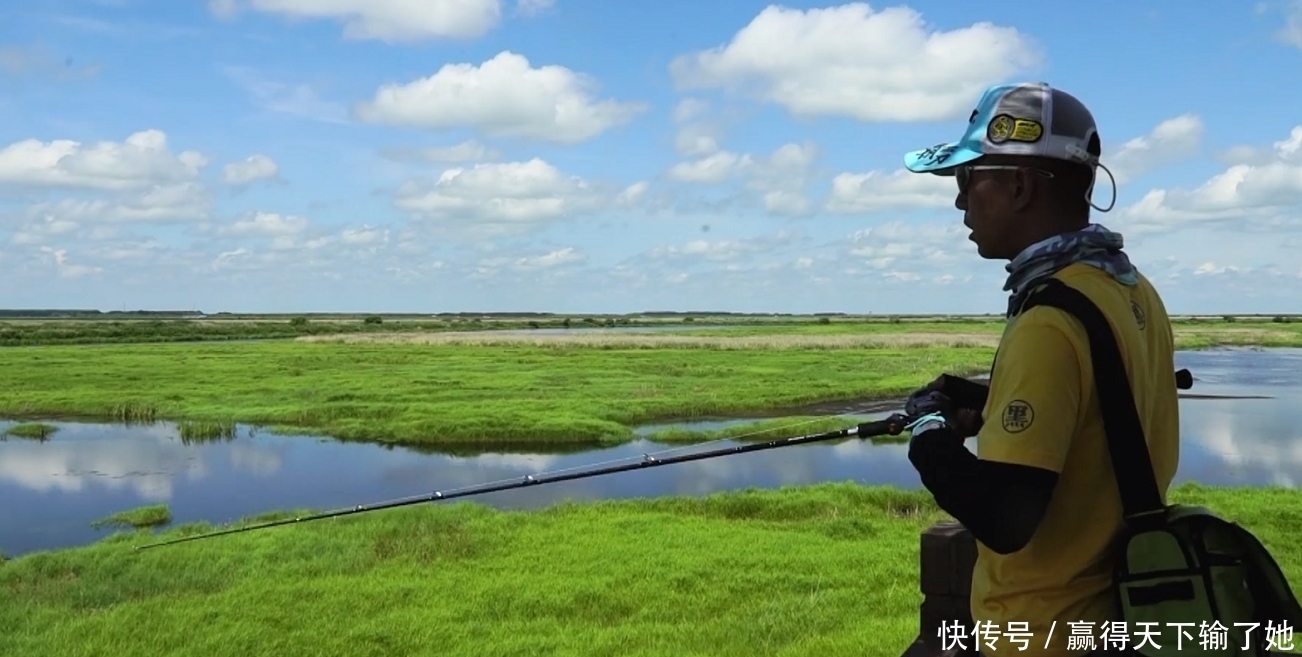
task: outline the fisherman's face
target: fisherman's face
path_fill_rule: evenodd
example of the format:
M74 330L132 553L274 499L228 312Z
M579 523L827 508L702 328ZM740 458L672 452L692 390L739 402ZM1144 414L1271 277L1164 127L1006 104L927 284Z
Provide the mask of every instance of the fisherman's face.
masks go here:
M980 256L987 259L1002 260L1012 260L1020 251L1018 242L1017 214L1013 212L1012 201L1014 197L1012 186L1017 184L1017 172L1009 170L983 170L978 167L974 170L960 169L955 175L959 188L955 206L964 212L964 226L970 230L969 240L976 244Z

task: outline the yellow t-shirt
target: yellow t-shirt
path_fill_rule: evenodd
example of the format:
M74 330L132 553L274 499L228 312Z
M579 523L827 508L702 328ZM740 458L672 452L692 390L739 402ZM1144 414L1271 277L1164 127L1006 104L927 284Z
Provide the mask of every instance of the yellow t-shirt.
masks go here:
M1101 639L1106 622L1115 620L1109 545L1122 524L1120 499L1108 453L1085 328L1073 316L1054 307L1036 306L1010 320L995 359L983 428L977 436L977 457L1058 471L1059 481L1039 530L1022 550L1003 556L980 544L972 584L971 610L979 631L995 630L975 637L976 646L986 655L1031 657L1078 655L1088 652L1079 641L1068 651L1070 635L1092 634L1095 649L1105 647ZM1061 270L1055 277L1088 296L1111 323L1127 369L1163 500L1178 463L1179 423L1172 329L1163 303L1147 279L1141 277L1137 286L1123 286L1099 269L1077 263ZM1136 642L1132 627L1129 646Z

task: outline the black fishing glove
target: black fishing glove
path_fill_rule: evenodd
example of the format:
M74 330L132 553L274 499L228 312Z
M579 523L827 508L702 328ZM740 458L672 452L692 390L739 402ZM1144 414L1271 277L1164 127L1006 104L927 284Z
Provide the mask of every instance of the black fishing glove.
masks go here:
M905 413L913 418L931 414L939 414L944 417L946 422L953 422L956 405L948 396L937 390L922 389L914 393L907 400L905 406Z
M922 414L940 412L957 434L965 438L978 434L982 425L982 414L989 392L988 386L947 374L941 376L916 391L906 400L905 411L910 415L916 417Z

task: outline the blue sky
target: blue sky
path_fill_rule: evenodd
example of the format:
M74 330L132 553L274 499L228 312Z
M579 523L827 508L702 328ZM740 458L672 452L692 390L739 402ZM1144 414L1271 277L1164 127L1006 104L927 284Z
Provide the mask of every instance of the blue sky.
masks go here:
M0 274L0 307L154 308L247 311L433 312L475 310L626 312L655 309L797 312L1001 312L1004 262L981 260L968 240L949 180L900 173L903 152L956 138L984 87L1006 81L1043 79L1083 99L1100 123L1105 163L1119 179L1116 207L1093 220L1124 234L1132 260L1157 284L1174 313L1299 312L1302 302L1302 87L1288 80L1302 70L1302 2L1202 2L1195 13L1183 2L1034 3L921 1L904 4L553 0L50 0L0 3ZM1113 190L1105 175L1095 197L1105 207Z

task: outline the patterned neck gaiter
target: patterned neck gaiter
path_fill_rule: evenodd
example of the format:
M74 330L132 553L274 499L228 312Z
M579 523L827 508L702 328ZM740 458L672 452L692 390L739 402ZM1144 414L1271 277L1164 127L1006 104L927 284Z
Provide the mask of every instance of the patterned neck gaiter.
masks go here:
M1071 264L1081 263L1096 267L1110 274L1119 282L1125 285L1134 285L1137 281L1135 269L1123 251L1123 238L1121 234L1113 232L1098 224L1090 224L1082 230L1056 235L1028 247L1006 266L1009 275L1003 289L1011 293L1007 313L1007 317L1013 317L1025 301L1030 289L1040 282Z

